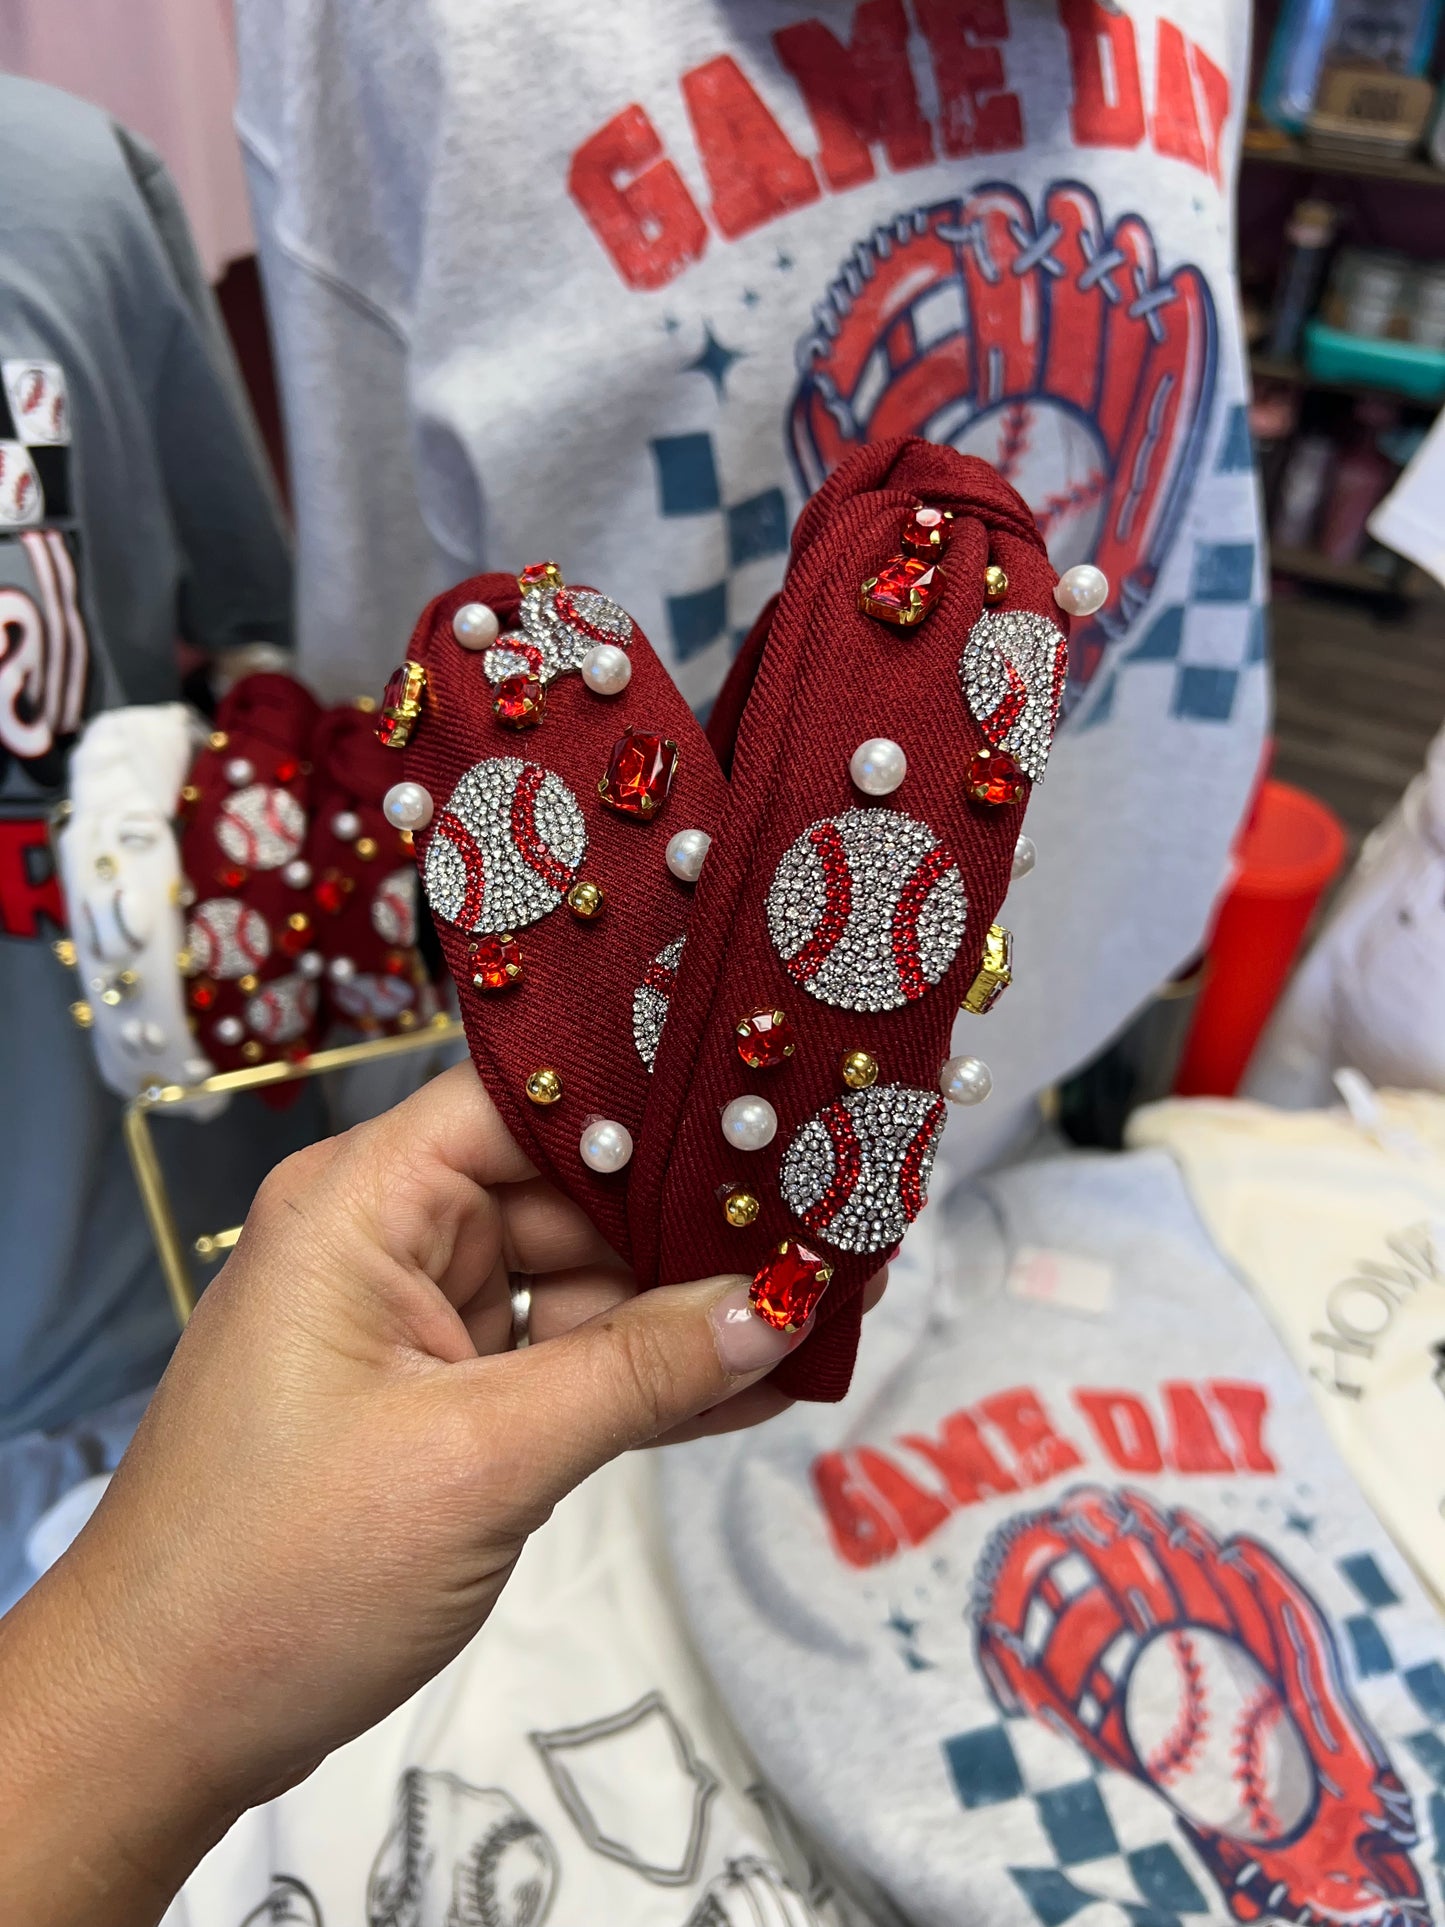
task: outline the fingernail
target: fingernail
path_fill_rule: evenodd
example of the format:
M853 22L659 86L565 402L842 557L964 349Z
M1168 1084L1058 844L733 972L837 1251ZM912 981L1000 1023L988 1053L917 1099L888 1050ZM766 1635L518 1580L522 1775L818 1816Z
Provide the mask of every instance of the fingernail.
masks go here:
M709 1311L718 1355L729 1376L743 1377L765 1370L779 1362L798 1345L806 1334L807 1327L795 1332L780 1330L767 1323L750 1308L750 1282L743 1281L714 1303Z

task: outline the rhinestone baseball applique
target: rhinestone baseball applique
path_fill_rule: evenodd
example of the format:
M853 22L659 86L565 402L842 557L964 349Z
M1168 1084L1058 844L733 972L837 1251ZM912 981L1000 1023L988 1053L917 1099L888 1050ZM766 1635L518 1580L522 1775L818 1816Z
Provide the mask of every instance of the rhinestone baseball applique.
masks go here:
M547 576L525 589L521 600L521 630L506 633L483 657L483 672L493 685L512 674L527 673L536 676L545 684L561 674L579 669L588 651L601 642L629 649L636 633L632 618L614 600L592 588L570 588Z
M926 824L887 808L857 808L814 824L792 843L780 861L766 898L766 918L774 944L792 979L820 1002L850 1010L879 1013L915 1001L942 978L958 951L966 926L967 900L956 862Z
M436 915L476 935L506 932L534 923L554 908L572 883L587 846L586 824L576 798L561 778L536 764L505 756L481 762L464 773L435 821L425 859L424 880L428 900Z
M1019 610L985 610L972 628L960 661L960 677L969 710L994 748L1008 750L1031 782L1042 779L1054 733L1067 672L1067 640L1057 626L1045 617Z
M799 1129L788 1148L780 1170L779 1188L790 1208L809 1230L840 1250L869 1254L895 1244L923 1206L946 1110L939 1093L891 1083L854 1092L832 1101Z
M651 961L633 997L633 1036L638 1053L650 1074L653 1069L684 944L684 937L678 937Z

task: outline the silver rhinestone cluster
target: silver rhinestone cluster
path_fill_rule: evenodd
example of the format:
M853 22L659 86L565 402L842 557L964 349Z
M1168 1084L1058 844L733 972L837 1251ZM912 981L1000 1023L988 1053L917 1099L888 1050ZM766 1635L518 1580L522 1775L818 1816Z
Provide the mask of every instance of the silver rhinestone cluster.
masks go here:
M790 1143L780 1170L779 1187L791 1211L815 1233L840 1250L867 1254L897 1243L925 1198L944 1117L944 1102L938 1093L891 1083L839 1097L801 1127ZM835 1135L846 1144L855 1139L861 1156L856 1180L849 1190L841 1177ZM917 1192L911 1207L903 1186L906 1161L916 1174Z
M931 828L899 811L881 808L856 808L809 826L783 853L768 892L765 911L771 938L790 975L810 995L832 1007L876 1013L902 1006L943 977L961 945L967 918L967 899L958 870ZM838 923L843 894L828 872L845 866L850 904L846 918ZM921 897L908 886L932 864L941 871ZM917 978L912 977L910 959L916 959Z
M1009 751L1031 782L1042 779L1055 729L1067 662L1067 641L1060 628L1043 616L1020 610L984 611L971 630L960 661L960 676L968 708L994 747ZM994 720L1016 687L1010 668L1027 692L1022 712L1012 724L1002 729Z
M650 1075L654 1065L670 1003L670 989L644 981L636 990L633 1000L633 1037L639 1055ZM665 971L675 976L684 946L684 937L679 937L657 954L649 968L649 974Z
M482 660L483 674L494 687L506 677L519 674L541 674L535 647L523 631L509 631L502 635L497 643L483 653Z
M542 653L541 680L548 682L561 673L579 669L585 655L602 639L627 649L635 636L633 620L620 605L597 590L582 588L533 590L522 597L521 618L526 640ZM586 630L567 618L570 608L589 626Z
M432 827L424 867L424 880L428 901L436 914L477 934L502 934L533 924L557 906L588 845L583 813L569 787L553 772L542 773L528 821L515 825L518 785L525 772L539 770L517 758L504 757L485 760L464 773ZM549 856L568 873L565 883L540 873L535 862ZM469 896L474 896L480 881L480 906L464 921ZM529 861L528 843L535 836Z
M257 1037L271 1045L290 1043L301 1037L315 1018L318 1006L318 988L299 974L294 973L273 980L254 993L246 1003L244 1015L247 1028Z

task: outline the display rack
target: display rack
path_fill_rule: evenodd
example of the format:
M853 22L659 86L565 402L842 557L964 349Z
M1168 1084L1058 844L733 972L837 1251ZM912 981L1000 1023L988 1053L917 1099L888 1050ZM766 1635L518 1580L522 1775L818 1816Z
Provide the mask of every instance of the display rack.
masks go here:
M1351 153L1337 149L1324 149L1274 128L1251 125L1245 132L1242 150L1245 159L1306 172L1380 180L1436 188L1445 185L1445 172L1426 160Z

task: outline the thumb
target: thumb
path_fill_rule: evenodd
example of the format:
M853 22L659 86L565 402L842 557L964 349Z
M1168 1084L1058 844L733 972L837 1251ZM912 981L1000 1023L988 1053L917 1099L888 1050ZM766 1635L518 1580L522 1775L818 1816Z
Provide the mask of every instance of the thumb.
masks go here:
M758 1381L803 1341L808 1327L790 1334L768 1324L750 1308L748 1277L720 1277L644 1292L558 1338L485 1362L496 1369L495 1387L505 1372L514 1439L526 1446L536 1497L549 1506L613 1456L653 1439Z

